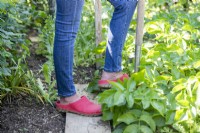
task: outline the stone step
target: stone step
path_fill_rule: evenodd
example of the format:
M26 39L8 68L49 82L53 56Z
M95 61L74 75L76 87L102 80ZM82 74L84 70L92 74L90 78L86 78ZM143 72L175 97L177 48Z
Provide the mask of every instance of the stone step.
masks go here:
M71 113L67 113L66 116L65 133L111 133L111 130L109 122L102 121L101 118L102 117L93 117L83 116ZM90 94L86 92L87 84L76 84L77 92L80 95L85 95L91 100L95 102L95 99L96 95L90 93Z

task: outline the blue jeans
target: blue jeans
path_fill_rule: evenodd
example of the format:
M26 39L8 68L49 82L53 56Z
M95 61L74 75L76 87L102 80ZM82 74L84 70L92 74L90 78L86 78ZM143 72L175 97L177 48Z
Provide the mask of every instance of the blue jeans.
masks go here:
M77 33L79 28L81 17L82 8L85 0L56 0L57 6L56 17L55 28L54 51L54 61L58 91L58 95L62 97L68 97L76 94L75 87L73 81L73 63L74 45ZM108 72L117 72L121 71L122 50L131 20L137 4L137 0L108 0L114 7L114 12L110 23L110 27L108 31L108 41L106 50L106 54L104 70Z

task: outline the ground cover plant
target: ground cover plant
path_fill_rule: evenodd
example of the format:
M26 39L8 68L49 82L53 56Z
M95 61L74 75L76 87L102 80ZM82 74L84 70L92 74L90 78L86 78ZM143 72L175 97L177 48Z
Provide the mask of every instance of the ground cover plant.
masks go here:
M14 3L0 2L1 7L0 14L1 15L0 20L1 26L0 31L1 29L0 36L0 42L1 40L0 47L1 51L0 58L1 56L0 65L1 65L0 72L0 76L1 82L0 80L1 96L1 100L6 94L7 93L12 92L15 94L17 93L18 89L25 92L30 92L30 90L24 87L25 88L20 88L22 83L23 78L25 78L25 73L22 69L21 67L22 67L21 61L24 60L29 53L27 46L25 43L28 44L28 41L25 39L24 34L24 30L25 26L20 24L17 20L21 19L13 14L19 13L16 11L21 9L18 6L16 10L14 8ZM25 17L28 14L22 14L25 18L28 24L31 21ZM7 10L7 9L11 9L12 10Z
M146 133L159 132L179 132L183 133L192 132L190 133L200 132L199 123L200 107L199 94L200 88L200 41L199 39L200 35L199 31L200 27L199 15L199 5L196 0L192 2L175 4L171 3L164 3L170 5L169 7L160 3L160 9L152 3L149 5L155 6L155 8L147 9L148 14L146 15L144 43L141 61L140 72L131 74L131 78L123 82L115 83L111 81L112 88L103 92L99 96L99 102L103 104L103 120L113 120L114 133L127 133L142 132ZM129 72L133 72L133 67L125 67ZM189 7L185 6L182 4L189 4ZM166 10L159 10L163 8ZM128 65L133 65L129 63Z
M41 10L36 10L34 6L28 4L31 4L27 1L0 1L0 25L1 23L0 32L0 50L1 48L0 58L0 104L2 99L7 98L5 99L10 99L18 95L31 95L35 97L41 101L47 101L51 103L51 100L49 100L49 94L54 91L47 92L43 86L42 82L40 82L40 78L36 79L35 73L30 70L27 65L27 59L30 55L30 48L31 44L28 38L28 33L31 28L39 29L45 22L44 20L48 17L47 13ZM50 75L48 70L44 65L43 69L44 73L45 81L50 89L51 90L55 85L55 81L53 82L49 81L48 75ZM45 34L40 36L44 39Z

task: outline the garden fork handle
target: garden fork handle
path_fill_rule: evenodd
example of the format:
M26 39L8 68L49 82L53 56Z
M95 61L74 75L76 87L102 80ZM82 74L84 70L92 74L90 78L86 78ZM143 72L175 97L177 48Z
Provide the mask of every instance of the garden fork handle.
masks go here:
M136 43L135 48L135 67L134 71L137 72L139 71L140 61L141 52L141 48L143 41L143 37L144 21L145 5L145 0L140 0L138 1L137 12L137 21L136 36L135 45Z

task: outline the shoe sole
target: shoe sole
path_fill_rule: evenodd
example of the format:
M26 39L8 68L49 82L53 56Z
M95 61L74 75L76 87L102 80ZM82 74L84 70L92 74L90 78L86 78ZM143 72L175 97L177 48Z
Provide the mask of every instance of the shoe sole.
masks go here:
M60 112L70 113L77 114L82 116L95 117L103 115L101 114L93 114L91 115L87 114L83 114L76 112L65 110L59 108L55 108Z

